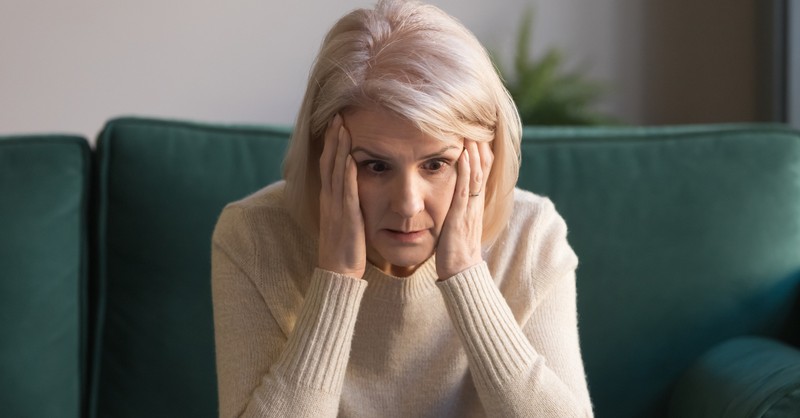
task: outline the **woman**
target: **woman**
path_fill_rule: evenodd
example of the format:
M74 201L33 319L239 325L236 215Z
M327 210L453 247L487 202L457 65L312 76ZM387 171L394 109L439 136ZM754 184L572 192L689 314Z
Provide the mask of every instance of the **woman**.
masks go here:
M225 208L213 237L212 276L221 416L469 417L592 416L592 412L579 346L576 315L575 270L578 260L566 241L566 226L549 200L514 188L517 177L521 128L518 114L484 49L468 30L434 6L391 0L381 2L372 10L357 10L343 17L327 35L312 72L286 159L283 180Z

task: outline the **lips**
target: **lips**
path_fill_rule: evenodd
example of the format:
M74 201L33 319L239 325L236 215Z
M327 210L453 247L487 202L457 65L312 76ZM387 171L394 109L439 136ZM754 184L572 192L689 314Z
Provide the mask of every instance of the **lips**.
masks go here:
M384 231L393 239L400 242L407 243L412 243L417 241L421 239L425 234L427 230L426 229L418 230L411 230L407 231L401 230L385 229Z

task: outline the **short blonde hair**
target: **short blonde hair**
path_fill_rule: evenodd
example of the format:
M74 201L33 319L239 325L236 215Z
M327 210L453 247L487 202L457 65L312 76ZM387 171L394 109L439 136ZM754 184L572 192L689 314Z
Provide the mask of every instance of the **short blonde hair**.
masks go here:
M435 137L451 135L482 142L492 142L494 164L486 185L483 237L484 244L491 243L506 226L513 204L513 192L519 172L521 124L517 110L485 49L470 31L459 22L436 7L412 1L380 0L374 9L358 9L342 17L327 34L312 69L283 167L288 209L299 223L316 235L319 229L320 158L327 124L335 114L353 108L382 107L412 122L423 132Z

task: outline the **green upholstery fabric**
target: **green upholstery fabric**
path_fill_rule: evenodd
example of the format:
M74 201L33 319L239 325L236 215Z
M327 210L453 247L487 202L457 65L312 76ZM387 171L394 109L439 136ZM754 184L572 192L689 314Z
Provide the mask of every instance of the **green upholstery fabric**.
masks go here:
M796 418L800 413L800 350L770 339L743 337L728 341L714 348L700 358L679 381L670 405L670 417L682 418L727 417L773 417Z
M550 197L569 225L569 239L579 257L578 292L581 337L588 378L598 417L664 416L673 382L694 360L712 346L731 337L749 334L788 337L789 329L800 320L792 310L800 288L800 137L797 132L777 128L753 126L705 126L672 128L527 129L523 149L523 165L519 185Z
M85 139L71 136L0 137L0 336L0 415L10 417L80 417L85 376L85 311L87 274L87 220L90 161L89 147Z
M117 119L107 124L98 141L99 174L98 207L98 273L100 298L97 343L99 352L94 361L91 417L217 417L217 404L212 312L210 290L210 237L217 218L226 203L241 198L278 178L288 131L133 119Z

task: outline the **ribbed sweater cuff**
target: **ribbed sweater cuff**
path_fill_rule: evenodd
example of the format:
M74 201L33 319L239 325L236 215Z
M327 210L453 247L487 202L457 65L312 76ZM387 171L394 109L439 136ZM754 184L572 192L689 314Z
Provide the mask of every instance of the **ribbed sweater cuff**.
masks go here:
M276 371L288 381L306 387L330 393L340 392L349 356L354 328L362 296L367 285L366 281L335 273L317 268L313 274L310 286L306 295L304 305L285 349L276 365Z
M450 316L469 356L471 369L478 385L497 390L510 380L515 378L535 361L536 354L514 317L505 300L493 281L487 266L484 261L444 281L437 282L437 286L441 289Z

